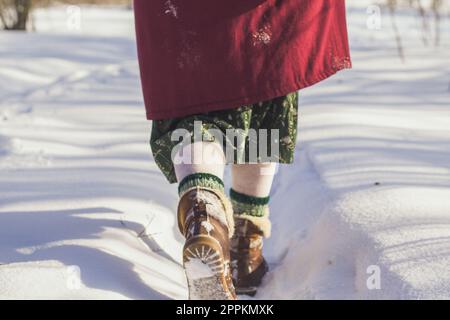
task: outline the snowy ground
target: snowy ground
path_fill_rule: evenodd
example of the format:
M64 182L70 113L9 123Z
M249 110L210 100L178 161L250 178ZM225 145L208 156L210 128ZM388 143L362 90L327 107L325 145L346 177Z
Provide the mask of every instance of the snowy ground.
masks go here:
M186 284L180 263L181 239L175 225L176 187L167 184L153 161L147 144L150 125L145 119L138 77L131 10L83 8L82 30L67 30L65 8L38 12L35 18L38 32L28 34L0 33L0 298L167 299L187 298ZM354 0L348 9L354 68L301 93L301 118L296 165L281 168L275 182L272 207L273 235L264 249L273 266L257 299L450 298L450 66L448 56L450 45L450 22L444 19L441 47L423 47L419 20L406 11L398 18L406 53L405 64L398 58L389 19L385 14L381 31L366 28L366 6ZM381 290L369 290L366 283L371 271L380 269Z

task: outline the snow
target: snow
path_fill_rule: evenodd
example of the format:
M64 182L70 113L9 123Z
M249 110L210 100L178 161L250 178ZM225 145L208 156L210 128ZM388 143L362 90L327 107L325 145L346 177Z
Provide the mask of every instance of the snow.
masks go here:
M35 17L36 33L1 32L0 45L0 298L53 299L187 299L187 286L181 260L182 240L175 221L177 186L167 184L153 160L148 145L151 124L145 120L133 32L132 12L124 8L81 7L81 29L68 29L63 17L70 13L65 6L37 11ZM382 30L366 28L367 2L349 1L349 24L354 68L301 93L299 138L296 165L279 167L272 194L272 235L263 248L272 267L256 299L441 299L450 297L450 110L449 18L442 19L441 46L423 46L420 20L411 11L405 11L397 17L406 56L405 63L399 59L387 12L382 11ZM379 273L380 289L370 287L372 272Z
M202 221L201 225L202 225L203 228L205 228L205 230L209 233L214 230L214 226L208 221Z
M213 277L215 275L214 274L209 265L205 263L200 259L192 258L185 263L185 267L189 275L189 279L195 280Z

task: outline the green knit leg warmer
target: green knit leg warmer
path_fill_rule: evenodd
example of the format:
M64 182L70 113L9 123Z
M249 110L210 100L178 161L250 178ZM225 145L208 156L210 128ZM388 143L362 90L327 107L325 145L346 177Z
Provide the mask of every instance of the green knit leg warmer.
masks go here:
M270 196L264 197L256 197L240 193L230 188L230 196L233 207L234 213L236 215L246 215L254 217L263 217L267 215L268 211L268 205L270 200Z
M186 176L179 184L178 191L180 196L185 192L190 189L194 187L200 187L212 189L220 191L224 194L224 184L222 180L215 175L207 173L196 173Z

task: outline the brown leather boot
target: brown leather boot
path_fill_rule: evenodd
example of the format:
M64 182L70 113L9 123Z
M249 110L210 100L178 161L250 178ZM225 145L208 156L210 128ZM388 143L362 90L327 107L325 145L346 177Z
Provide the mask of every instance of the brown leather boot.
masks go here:
M268 272L268 265L263 257L262 252L264 234L264 230L256 225L252 220L235 216L235 229L234 234L231 240L231 254L232 278L237 294L243 294L251 296L255 295L264 275ZM266 225L269 223L267 219Z
M189 300L235 300L236 296L231 277L230 266L230 237L233 231L233 221L231 205L225 195L216 190L199 187L195 187L185 192L181 197L178 207L178 223L180 230L186 239L183 251L183 263L187 278L189 291Z

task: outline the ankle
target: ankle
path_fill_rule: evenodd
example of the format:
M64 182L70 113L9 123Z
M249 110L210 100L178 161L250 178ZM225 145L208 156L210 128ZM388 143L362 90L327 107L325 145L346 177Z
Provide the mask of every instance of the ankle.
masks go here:
M224 184L221 178L220 178L215 175L207 173L195 173L187 176L181 180L179 184L178 191L180 197L188 190L193 189L191 188L197 187L215 190L224 193Z
M231 189L230 192L230 197L233 208L235 222L240 219L248 220L257 228L258 228L262 235L267 238L270 237L271 231L271 223L269 219L269 205L270 197L256 197L244 194Z
M257 217L265 217L268 213L268 207L270 200L270 196L264 197L257 197L238 192L233 189L230 189L230 196L234 211L235 215L243 215Z

